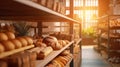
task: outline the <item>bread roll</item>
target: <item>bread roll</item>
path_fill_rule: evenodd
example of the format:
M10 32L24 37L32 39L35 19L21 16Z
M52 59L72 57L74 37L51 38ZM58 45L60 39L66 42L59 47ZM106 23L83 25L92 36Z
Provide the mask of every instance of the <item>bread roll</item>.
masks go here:
M0 41L4 41L8 40L8 38L6 34L4 33L0 33Z
M0 53L4 52L5 51L5 47L0 43Z
M60 61L60 58L56 58L58 59L54 59L60 64L61 67L65 67L64 63Z
M20 37L16 38L21 42L23 47L27 46L28 44L27 40L23 39L25 38Z
M58 50L62 48L62 47L58 42L57 38L56 38L52 36L47 36L49 37L45 37L43 40L43 44L44 42L47 46L51 46L54 50Z
M70 54L71 53L67 50L65 50L59 55L65 56Z
M68 63L64 60L58 57L54 60L56 60L62 63L61 65L64 66Z
M38 41L34 44L38 47L47 47L47 45L45 43L39 42Z
M22 47L22 43L18 40L16 39L12 39L11 41L15 46L15 48L21 48Z
M47 47L41 51L40 52L38 56L38 59L43 59L47 56L53 51L52 47L48 46L50 47Z
M13 32L6 32L5 34L7 35L8 39L15 39L15 36Z
M9 40L7 41L3 41L2 43L5 48L6 51L14 50L15 48L14 44L10 41Z
M27 40L28 44L29 45L33 44L33 42L32 38L28 37L29 36L25 36L23 37Z

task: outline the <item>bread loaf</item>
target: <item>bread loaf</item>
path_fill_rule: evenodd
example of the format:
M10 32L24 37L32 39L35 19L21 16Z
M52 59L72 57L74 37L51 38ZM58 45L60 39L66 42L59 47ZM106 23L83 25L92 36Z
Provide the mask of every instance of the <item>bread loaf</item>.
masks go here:
M43 40L43 44L44 42L47 46L51 46L54 50L58 50L62 48L62 45L59 44L57 38L56 38L52 36L47 36L49 37L45 37Z
M27 40L26 40L22 37L18 37L17 39L22 43L22 47L24 47L28 45Z
M2 43L5 48L6 51L14 50L15 48L14 44L10 41L9 40L7 41L3 41Z
M15 39L15 36L13 32L6 32L5 34L7 35L8 39Z
M48 46L44 43L36 41L38 42L35 43L36 47L46 47Z
M6 58L8 63L8 66L11 67L22 67L22 59L20 55L21 54L16 54L14 55L13 55L9 57Z
M25 55L26 53L29 57L29 63L30 67L36 67L35 61L37 57L36 52L27 52L29 51L25 52Z
M69 55L71 53L67 50L65 50L59 55L64 56Z
M22 54L21 55L22 63L22 67L30 67L30 63L29 56L24 53Z
M4 48L3 44L0 43L0 53L1 53L5 51L5 46Z
M12 39L11 41L15 46L15 48L21 48L22 47L22 43L18 40L16 39Z
M31 38L27 36L22 37L25 38L27 40L28 44L29 45L33 44L33 42L32 38Z
M38 59L43 59L47 56L53 51L52 47L47 47L41 51L40 52L38 55Z
M8 40L8 38L6 34L4 33L0 33L0 41L4 41Z

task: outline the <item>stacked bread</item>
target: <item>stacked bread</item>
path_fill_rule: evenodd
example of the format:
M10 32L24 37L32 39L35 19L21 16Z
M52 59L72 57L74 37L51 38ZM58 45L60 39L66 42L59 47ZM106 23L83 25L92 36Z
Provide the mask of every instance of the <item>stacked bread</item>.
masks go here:
M57 57L53 60L47 65L45 66L48 67L65 67L66 65L70 60L71 58L72 60L72 56L68 50L63 51L58 57Z
M68 40L57 40L57 38L53 36L46 36L48 37L44 37L42 40L41 38L35 41L35 44L36 48L32 50L35 50L33 51L37 53L37 59L44 59L46 57L53 51L59 50L67 45L69 42Z
M36 65L35 61L36 59L36 53L34 52L20 52L22 53L15 54L8 57L2 59L3 62L4 60L4 63L1 63L3 67L5 66L6 67L35 67ZM1 66L0 65L0 67L1 67Z
M0 35L0 53L7 51L11 51L12 50L21 48L26 46L34 44L33 43L33 42L32 38L28 37L29 36L18 37L16 38L14 33L12 32L4 32L6 33L1 32Z

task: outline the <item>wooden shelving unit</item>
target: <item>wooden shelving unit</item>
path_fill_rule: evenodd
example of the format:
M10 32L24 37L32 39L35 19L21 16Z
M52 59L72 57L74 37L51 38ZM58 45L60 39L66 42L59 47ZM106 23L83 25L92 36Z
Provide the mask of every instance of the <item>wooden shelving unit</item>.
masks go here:
M3 53L0 53L0 59L5 58L3 57L9 56L16 53L29 49L34 47L34 45L31 45L17 49L11 50L12 51L7 51Z
M80 24L80 22L75 20L71 17L71 18L65 15L59 13L43 6L37 3L30 0L1 0L0 5L0 20L7 20L22 21L33 21L37 22L41 24L43 22L66 22L70 23L70 34L73 34L73 23L74 23ZM36 63L37 66L35 67L43 67L47 64L57 56L63 51L70 46L71 46L71 53L73 50L73 46L72 46L74 42L75 41L71 41L69 44L60 50L58 51L54 51L48 56L43 60L37 60ZM33 46L26 48L23 49L23 48L20 50L19 51L25 50L30 48ZM78 40L76 44L78 44L81 40L82 39ZM70 62L72 63L70 67L73 67L73 62L71 62L73 59ZM16 51L12 51L15 53L17 53ZM0 58L4 57L3 56L2 57L3 53ZM9 55L14 54L12 53ZM39 29L41 28L39 27L38 27ZM71 1L73 0L69 0Z
M47 64L57 56L67 48L75 42L73 41L71 42L63 48L62 49L57 51L53 51L53 52L49 54L51 55L49 55L43 60L37 60L36 63L37 66L35 67L45 67L46 63Z
M109 60L109 58L120 57L120 53L117 51L120 51L120 46L119 48L120 41L119 43L120 38L119 33L120 35L120 32L117 31L120 30L120 27L119 22L120 21L116 22L118 18L119 20L120 17L119 15L107 15L109 16L105 16L101 18L100 17L100 22L104 21L105 24L103 24L107 26L104 26L105 28L106 29L102 28L102 29L98 27L98 30L102 31L101 32L101 33L97 35L99 35L98 42L99 45L98 46L101 51L104 50L105 50L105 53L106 51L108 62ZM112 61L115 62L117 61ZM105 35L102 35L103 34Z

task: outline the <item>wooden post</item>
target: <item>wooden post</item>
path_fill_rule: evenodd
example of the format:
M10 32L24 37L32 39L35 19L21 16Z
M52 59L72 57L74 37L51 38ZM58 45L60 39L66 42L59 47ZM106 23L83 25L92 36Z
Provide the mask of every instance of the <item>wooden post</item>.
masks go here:
M37 25L38 29L38 34L41 38L42 36L42 22L39 22L37 23L38 27Z
M73 18L74 9L73 5L75 5L73 3L75 2L73 0L69 0L70 2L70 17ZM71 42L73 39L73 22L70 22L70 34L72 37L71 38ZM72 60L70 64L70 67L74 67L74 60ZM73 45L73 43L70 48L70 51L73 55L73 47L74 49Z

